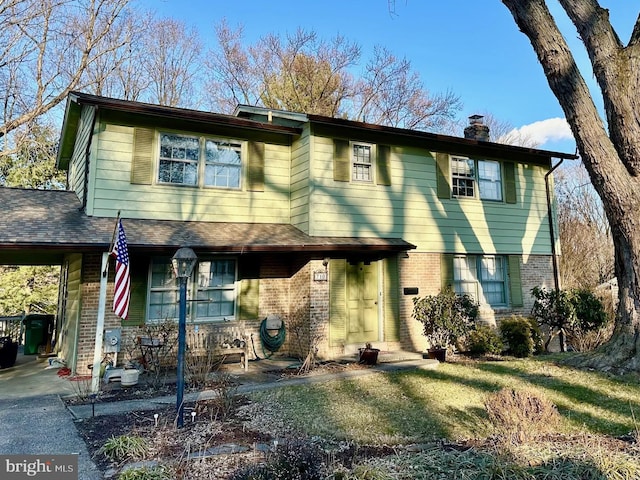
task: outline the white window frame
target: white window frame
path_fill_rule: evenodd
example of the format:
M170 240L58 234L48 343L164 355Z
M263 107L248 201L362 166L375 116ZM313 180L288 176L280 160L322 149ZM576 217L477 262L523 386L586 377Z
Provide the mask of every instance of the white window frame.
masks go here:
M374 144L362 142L352 142L350 144L350 155L351 179L353 182L370 184L374 182L375 160L375 148ZM357 154L357 152L362 149L368 149L369 155L369 162L363 161L361 159ZM367 175L362 174L366 171Z
M236 320L238 301L238 261L236 257L208 255L199 256L198 261L191 276L187 281L187 320L194 323L205 323ZM160 322L166 319L178 320L179 310L179 285L171 271L171 259L167 257L154 257L151 262L148 276L147 299L147 310L146 321L151 324ZM204 270L204 265L214 262L233 262L233 279L232 283L213 285L205 285L199 277ZM230 310L220 315L201 314L211 296L210 292L220 292L230 298L233 304ZM164 278L157 279L154 287L154 274L160 273L161 269L165 271ZM169 301L155 302L154 297L158 295L167 296ZM161 309L154 314L154 309Z
M507 256L501 255L455 255L454 260L453 278L455 292L459 294L468 294L476 301L482 305L488 305L492 307L507 307L509 303L508 265ZM500 301L488 300L497 291L488 287L500 285L498 292L501 297ZM495 268L491 268L492 265L500 264Z
M497 201L499 202L504 200L503 187L503 172L501 162L492 160L478 159L470 159L465 157L451 156L451 186L453 198L478 198L482 200ZM491 165L498 176L483 175L490 170L482 167L490 166ZM466 163L468 168L458 168L457 165ZM471 173L464 173L468 171Z
M156 182L160 185L208 188L232 190L240 190L242 186L243 171L246 163L246 141L242 140L209 136L196 135L166 130L168 131L159 131L158 144ZM197 159L188 159L174 158L170 156L163 157L163 136L170 136L198 141ZM178 163L195 165L195 178L193 182L179 182L162 179L162 163ZM209 144L214 144L224 149L229 149L234 151L239 159L239 163L220 161L208 161L207 156L207 148ZM218 181L225 178L227 180L222 184ZM213 168L214 172L212 177L209 173Z
M197 136L168 132L160 132L158 139L159 146L158 153L158 172L157 179L158 183L170 185L176 185L197 186L199 180L198 175L201 152L200 141ZM174 156L173 154L168 156L163 156L163 136L175 137L197 142L198 146L197 151L197 158L193 159L187 158L187 149L185 149L185 157L180 159L179 155ZM171 181L172 171L171 165L181 165L183 168L183 182ZM195 177L193 182L188 182L184 181L185 174L185 170L190 165L195 166ZM169 166L169 180L161 180L163 170L162 164L166 162ZM170 153L178 153L181 149L176 146L167 146L173 151Z
M204 166L203 181L205 187L217 188L238 189L242 188L242 173L244 154L243 142L235 140L220 139L209 137L203 138L204 150ZM221 161L208 161L207 156L207 143L212 143L225 150L230 150L236 153L239 160L239 164ZM213 167L213 169L222 169L229 172L234 171L237 176L237 184L230 184L230 180L234 177L231 175L218 175L214 173L214 179L227 178L227 184L223 185L212 183L208 183L207 178L208 167Z

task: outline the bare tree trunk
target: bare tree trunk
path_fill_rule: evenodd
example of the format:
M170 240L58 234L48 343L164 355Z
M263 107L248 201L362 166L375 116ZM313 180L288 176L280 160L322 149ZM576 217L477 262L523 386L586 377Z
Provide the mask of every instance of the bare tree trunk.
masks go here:
M529 38L547 77L550 86L563 109L594 187L601 198L612 232L615 250L615 269L618 280L620 301L614 334L610 342L601 348L598 355L585 360L591 365L603 369L624 371L640 369L640 232L638 228L640 217L640 123L637 93L640 83L638 78L640 19L637 23L628 46L623 48L608 19L608 12L600 7L596 0L560 0L561 4L575 25L586 47L603 95L609 132L606 131L585 82L576 65L574 58L551 15L544 0L503 0L522 32Z

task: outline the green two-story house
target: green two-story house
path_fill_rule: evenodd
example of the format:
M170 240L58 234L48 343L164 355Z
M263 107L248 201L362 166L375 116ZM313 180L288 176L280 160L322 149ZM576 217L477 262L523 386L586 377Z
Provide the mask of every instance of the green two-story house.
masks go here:
M104 326L134 333L142 325L176 317L178 289L169 261L179 246L190 246L199 258L187 288L191 301L187 329L201 332L220 324L242 328L257 344L261 322L269 315L278 315L289 332L280 352L301 355L316 343L320 358L333 358L352 353L369 342L385 350L421 351L427 346L419 323L411 318L413 297L436 293L447 286L472 295L481 304L481 318L491 324L513 314L529 314L533 302L528 292L535 286L554 286L557 253L551 193L553 159L576 158L572 155L492 143L482 119L476 116L460 138L313 115L239 106L234 115L223 115L72 93L68 99L59 148L58 167L68 171L69 192L52 192L0 189L0 202L15 206L14 219L40 215L42 227L27 238L0 238L0 250L20 246L55 259L63 266L57 341L57 353L81 374L93 360L102 252L108 250L118 212L128 238L131 278L130 313L125 321L107 311ZM113 295L112 271L107 295Z

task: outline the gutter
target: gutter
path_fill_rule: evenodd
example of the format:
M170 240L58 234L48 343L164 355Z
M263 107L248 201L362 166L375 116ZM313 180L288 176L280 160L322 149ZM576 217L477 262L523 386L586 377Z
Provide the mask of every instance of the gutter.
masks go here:
M555 228L554 230L553 212L551 202L551 195L549 181L551 175L563 162L564 158L560 158L560 161L545 174L545 179L546 195L550 235L552 254L553 271L555 291L560 290L560 284L559 271L556 247Z

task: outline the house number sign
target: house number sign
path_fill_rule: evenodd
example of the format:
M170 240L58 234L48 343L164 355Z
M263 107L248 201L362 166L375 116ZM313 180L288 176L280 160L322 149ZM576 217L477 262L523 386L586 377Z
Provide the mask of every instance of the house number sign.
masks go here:
M318 270L313 272L313 280L319 282L328 280L328 272L325 270Z

